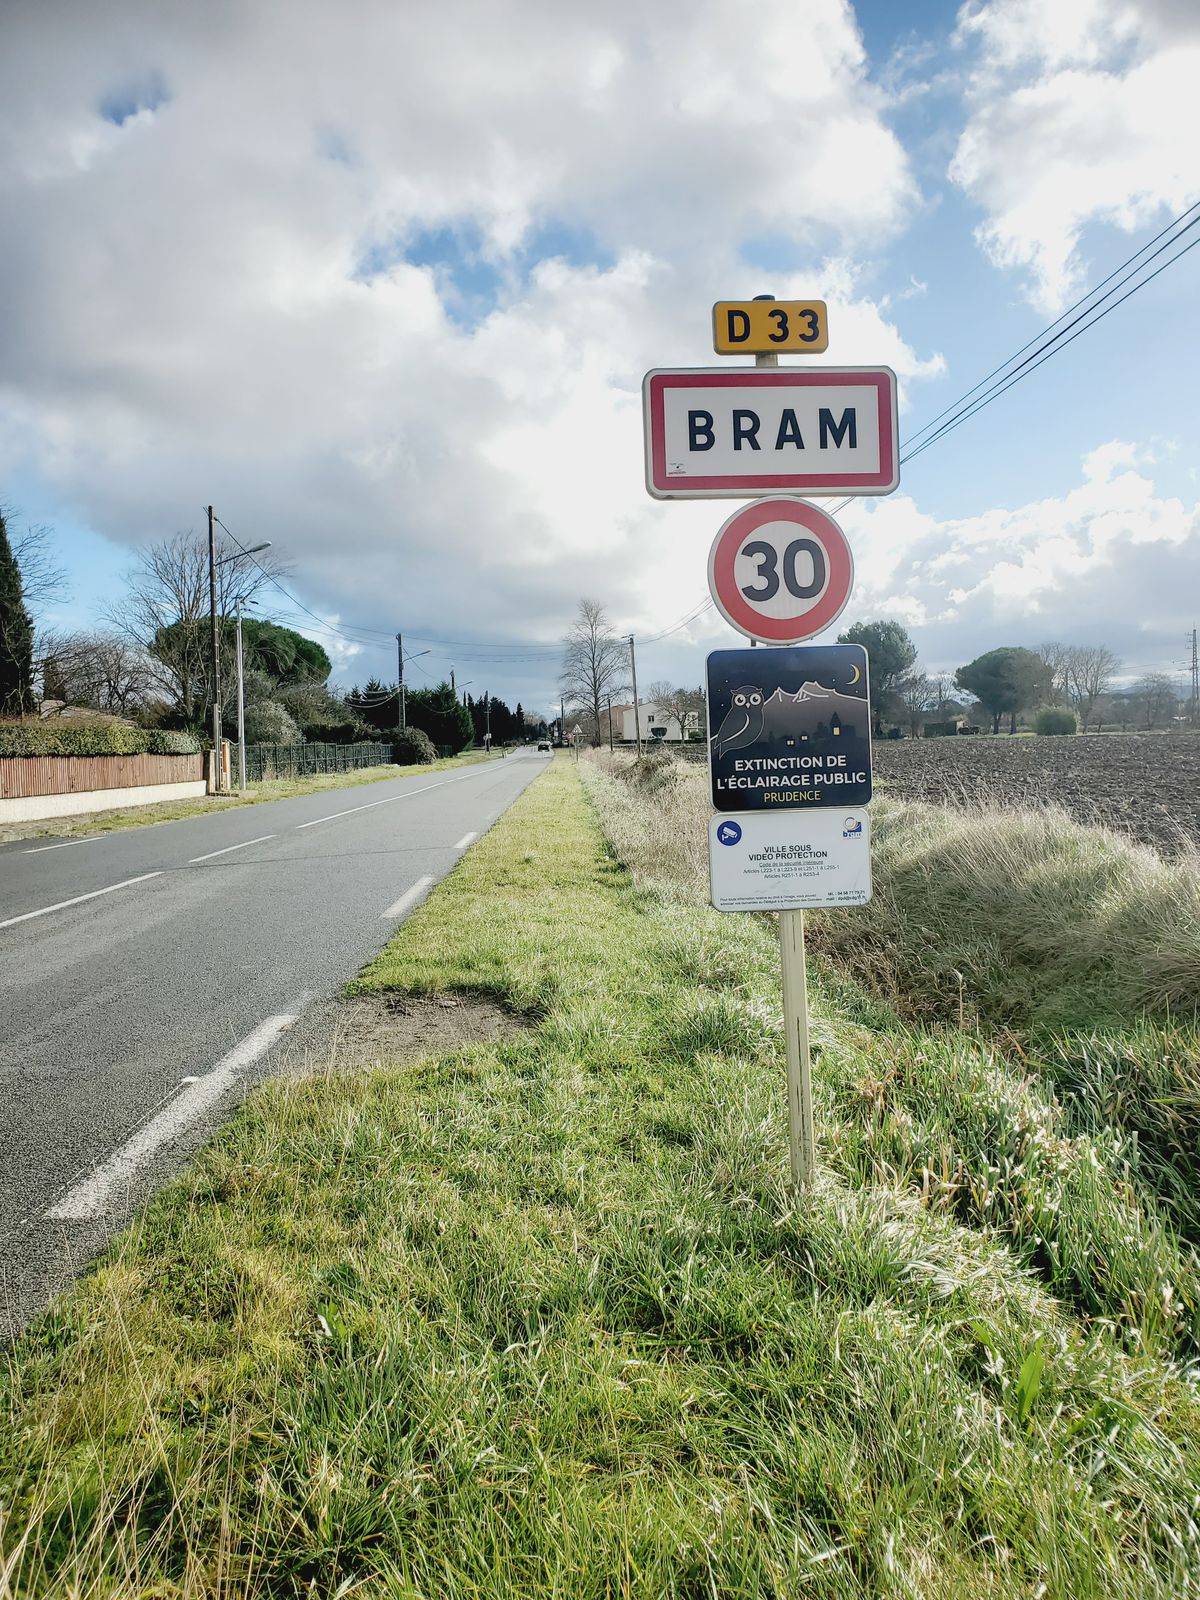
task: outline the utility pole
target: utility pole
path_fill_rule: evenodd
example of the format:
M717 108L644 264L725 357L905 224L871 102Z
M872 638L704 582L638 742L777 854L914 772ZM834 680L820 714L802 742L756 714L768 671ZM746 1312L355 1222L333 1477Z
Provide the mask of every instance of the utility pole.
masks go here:
M238 742L239 758L239 793L244 794L246 790L246 752L244 722L244 694L242 612L243 597L239 594L236 598L236 647Z
M222 756L218 625L214 513L213 508L210 504L207 508L208 528L211 652L212 692L212 729L214 772L214 791L218 793L222 790L223 765Z
M630 652L632 684L634 699L635 725L635 740L637 756L639 760L642 752L642 744L640 728L640 707L637 684L634 636L630 634L628 638Z
M613 731L613 718L612 699L611 694L607 697L608 703L608 734L610 753L612 753L614 748Z
M565 730L565 701L560 697L559 741L560 748L566 741Z
M1194 626L1191 632L1191 699L1189 711L1189 719L1194 726L1200 713L1200 657L1198 657L1198 639L1197 630Z
M402 732L406 727L406 703L404 677L404 662L402 634L397 632L396 637L398 652L398 708L399 727Z
M450 669L450 683L452 692L456 693L456 688L455 669L453 664Z
M490 753L491 747L490 708L490 691L485 694L485 749Z

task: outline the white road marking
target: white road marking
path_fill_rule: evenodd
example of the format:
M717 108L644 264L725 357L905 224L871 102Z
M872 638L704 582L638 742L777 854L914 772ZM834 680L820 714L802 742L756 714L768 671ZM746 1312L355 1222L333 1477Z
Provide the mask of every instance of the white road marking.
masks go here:
M272 839L277 835L270 834L236 844L190 859L188 864L197 864L252 845Z
M382 914L384 919L394 919L402 916L427 894L437 880L432 876L426 875L421 878Z
M80 839L72 839L49 845L27 849L23 853L42 853L46 851L59 849L85 843L97 842L98 839L108 837L107 835L98 835Z
M0 930L69 907L163 875L161 870L145 874L42 908L13 917L0 922Z
M173 1140L233 1086L238 1074L259 1059L274 1041L297 1021L296 1015L277 1015L267 1019L204 1075L187 1082L175 1099L44 1214L48 1219L59 1221L86 1221L102 1215L114 1190L124 1186L166 1144Z
M477 836L477 832L468 832L454 846L455 850L465 850Z
M297 831L346 816L400 801L431 790L476 777L489 770L490 762L469 773L437 783L428 785L380 800L314 819L302 824L297 825Z

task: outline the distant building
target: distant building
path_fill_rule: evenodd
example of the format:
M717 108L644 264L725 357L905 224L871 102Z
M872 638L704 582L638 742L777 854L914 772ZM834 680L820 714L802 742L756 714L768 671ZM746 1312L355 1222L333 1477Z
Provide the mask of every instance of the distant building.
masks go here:
M639 702L636 723L633 703L612 707L613 739L618 742L635 742L639 723L642 741L647 744L657 742L684 742L690 733L699 731L699 718L696 712L685 712L682 729L677 718L664 712L654 702Z

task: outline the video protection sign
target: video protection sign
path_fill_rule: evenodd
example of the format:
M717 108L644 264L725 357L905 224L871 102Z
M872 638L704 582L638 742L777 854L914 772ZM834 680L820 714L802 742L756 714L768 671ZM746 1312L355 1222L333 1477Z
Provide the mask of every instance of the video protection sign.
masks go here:
M867 652L859 645L802 645L713 651L706 660L712 806L718 813L863 806L871 798L871 729Z

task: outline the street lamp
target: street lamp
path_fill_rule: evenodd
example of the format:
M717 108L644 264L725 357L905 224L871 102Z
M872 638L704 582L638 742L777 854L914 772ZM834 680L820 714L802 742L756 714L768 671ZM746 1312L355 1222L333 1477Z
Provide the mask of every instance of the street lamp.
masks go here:
M219 794L222 790L221 729L218 621L216 571L218 567L270 548L269 540L245 550L240 549L217 560L215 548L215 519L212 505L207 507L209 548L210 624L212 681L213 700L212 705L213 756L215 772L215 789Z

